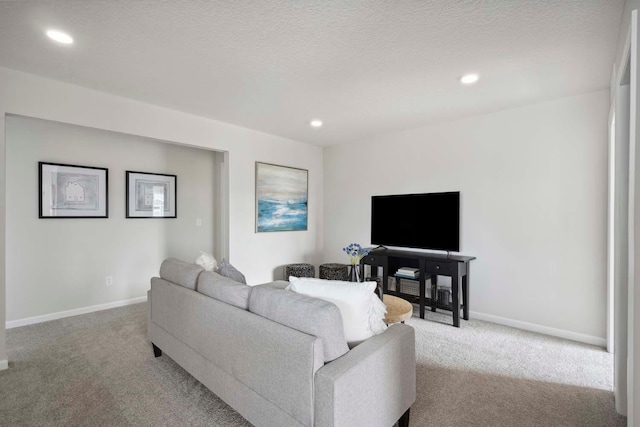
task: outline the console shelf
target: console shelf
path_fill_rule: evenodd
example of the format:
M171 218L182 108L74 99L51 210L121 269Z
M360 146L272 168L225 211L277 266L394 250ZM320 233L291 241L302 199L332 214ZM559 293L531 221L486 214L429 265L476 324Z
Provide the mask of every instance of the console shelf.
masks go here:
M385 293L391 295L404 299L413 304L420 304L420 296L414 295L390 290ZM436 308L439 309L449 311L453 311L453 304L444 304L436 300L435 302L430 298L425 297L425 305L429 307L433 307L434 302L436 304ZM464 304L460 304L462 310L464 310Z
M364 277L364 265L371 265L371 277L378 277L378 268L382 268L382 285L384 293L400 297L410 302L417 302L420 307L420 317L424 319L425 307L430 306L432 311L439 309L453 311L453 326L460 327L460 313L462 309L464 321L469 319L469 282L470 272L469 264L476 257L457 255L434 254L419 252L383 249L376 249L362 259L360 265L361 277ZM419 284L419 296L388 290L388 279L391 272L395 273L400 267L410 267L419 269L419 278L404 280L416 280ZM431 278L432 295L436 295L437 281L437 276L446 276L451 277L452 284L451 289L452 301L451 305L439 303L436 299L426 298L426 279Z

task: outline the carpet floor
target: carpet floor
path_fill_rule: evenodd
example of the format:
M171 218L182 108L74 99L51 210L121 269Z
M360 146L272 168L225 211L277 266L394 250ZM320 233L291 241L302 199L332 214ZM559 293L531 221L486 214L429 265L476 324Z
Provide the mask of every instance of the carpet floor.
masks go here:
M156 359L146 338L146 303L7 330L9 369L0 372L0 426L250 426L244 419L165 355ZM425 321L414 316L407 323L416 328L417 373L417 400L411 411L411 426L626 426L626 419L616 414L612 390L612 356L600 348L474 320L463 322L460 329L451 327L451 315L428 313Z

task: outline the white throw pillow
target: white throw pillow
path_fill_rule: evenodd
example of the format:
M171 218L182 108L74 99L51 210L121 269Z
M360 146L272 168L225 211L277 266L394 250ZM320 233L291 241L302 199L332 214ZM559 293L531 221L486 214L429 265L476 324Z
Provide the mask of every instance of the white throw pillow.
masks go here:
M202 251L200 251L201 255L196 259L195 264L199 265L207 271L215 271L217 267L217 262L213 255Z
M388 327L384 322L386 307L374 292L377 286L376 282L352 282L307 278L298 278L290 275L289 279L290 285L288 289L297 293L325 300L334 303L340 310L343 322L344 336L350 347L354 346L376 334L383 332Z

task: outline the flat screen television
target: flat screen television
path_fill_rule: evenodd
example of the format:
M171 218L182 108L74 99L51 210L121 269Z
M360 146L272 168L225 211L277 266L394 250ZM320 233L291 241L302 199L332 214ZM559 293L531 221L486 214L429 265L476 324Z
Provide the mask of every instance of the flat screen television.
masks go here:
M452 251L456 252L460 250L460 192L455 192L376 196L372 196L371 225L371 243L377 245Z

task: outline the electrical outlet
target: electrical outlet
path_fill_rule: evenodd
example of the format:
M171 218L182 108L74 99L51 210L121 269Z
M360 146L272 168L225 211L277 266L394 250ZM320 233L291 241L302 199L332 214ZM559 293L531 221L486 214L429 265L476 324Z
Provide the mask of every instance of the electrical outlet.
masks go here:
M201 218L197 218L196 221L196 226L198 227L202 226L202 220Z
M113 276L107 276L105 279L105 285L107 286L109 286L113 285Z

